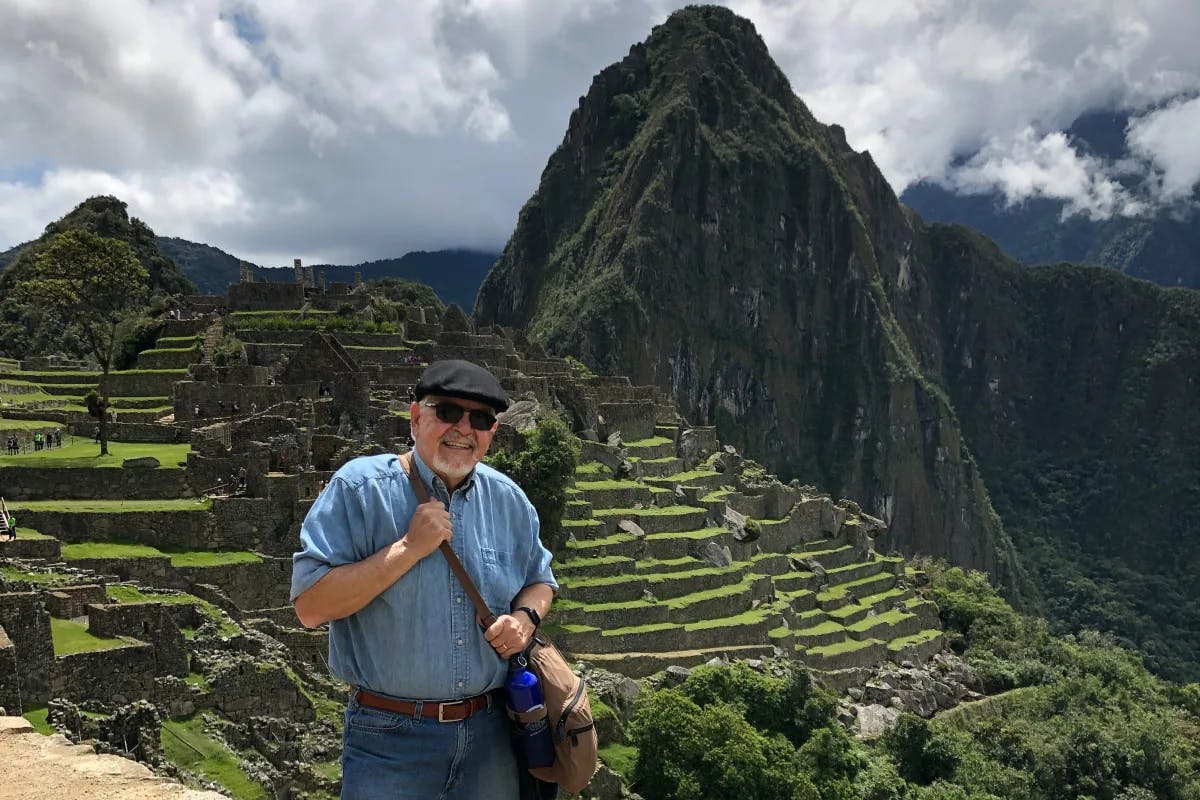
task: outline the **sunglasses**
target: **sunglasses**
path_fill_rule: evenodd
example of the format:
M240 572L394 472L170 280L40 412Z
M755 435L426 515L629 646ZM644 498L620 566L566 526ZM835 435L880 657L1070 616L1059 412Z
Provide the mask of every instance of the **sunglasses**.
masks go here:
M439 421L453 425L457 424L466 413L468 417L470 428L479 431L489 431L496 422L496 416L485 410L475 409L469 410L457 404L450 402L424 402L423 406L434 409L435 415Z

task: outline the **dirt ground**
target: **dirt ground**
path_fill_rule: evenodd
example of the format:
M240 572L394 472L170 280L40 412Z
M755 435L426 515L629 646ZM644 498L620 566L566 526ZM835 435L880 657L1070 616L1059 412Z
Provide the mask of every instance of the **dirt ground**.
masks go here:
M0 717L0 800L221 800L224 796L216 793L191 790L172 780L154 775L145 765L113 755L98 755L89 745L73 745L62 736L47 737L37 733L27 721L20 717Z

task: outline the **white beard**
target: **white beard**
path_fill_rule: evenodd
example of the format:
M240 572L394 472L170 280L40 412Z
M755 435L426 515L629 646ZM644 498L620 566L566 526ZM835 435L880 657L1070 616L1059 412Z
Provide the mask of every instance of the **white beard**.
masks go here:
M430 464L431 469L449 483L456 484L460 482L473 471L475 465L471 463L465 464L459 461L444 457L439 448L435 453Z

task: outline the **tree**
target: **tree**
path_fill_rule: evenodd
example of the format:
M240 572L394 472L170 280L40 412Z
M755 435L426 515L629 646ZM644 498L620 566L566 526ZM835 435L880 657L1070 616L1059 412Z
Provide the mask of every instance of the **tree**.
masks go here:
M72 229L56 235L38 256L29 274L17 288L17 292L23 299L57 311L71 324L77 325L88 350L100 365L102 374L98 389L98 402L101 455L108 454L109 374L113 364L117 326L129 311L137 307L147 294L149 275L130 246L119 240L102 237L81 229Z
M555 551L561 543L561 522L565 512L568 496L566 491L578 463L580 448L579 441L556 415L539 418L534 429L521 433L519 448L515 451L496 450L489 457L490 464L513 479L522 489L536 508L541 526L541 534L549 549Z

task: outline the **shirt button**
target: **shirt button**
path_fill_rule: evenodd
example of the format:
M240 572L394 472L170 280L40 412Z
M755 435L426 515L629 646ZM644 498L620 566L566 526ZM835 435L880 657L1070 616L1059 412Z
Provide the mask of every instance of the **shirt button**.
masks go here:
M462 596L457 596L456 599L456 603L457 603L461 604L463 599Z
M460 646L464 645L463 644L463 640L462 639L458 639L457 641L457 645Z
M464 686L464 681L459 680L457 684L458 687L461 688Z

